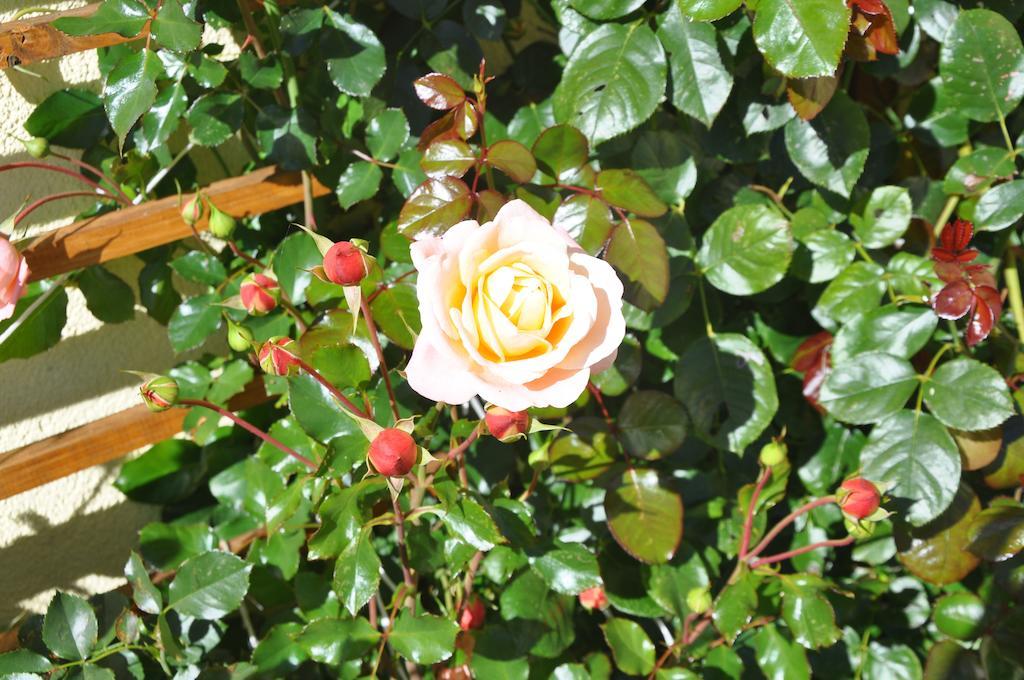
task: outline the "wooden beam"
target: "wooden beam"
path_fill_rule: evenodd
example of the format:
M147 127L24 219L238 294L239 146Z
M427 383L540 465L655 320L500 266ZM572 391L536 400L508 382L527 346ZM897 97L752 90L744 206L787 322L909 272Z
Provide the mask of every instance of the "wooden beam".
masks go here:
M189 409L179 408L152 414L145 405L138 405L93 422L12 451L0 453L0 499L7 498L90 467L114 460L140 448L162 441L180 432ZM268 399L260 378L247 385L245 390L230 401L229 406L232 410L242 410L264 402Z
M30 265L30 281L45 279L68 271L130 255L193 235L191 229L181 218L178 196L172 196L125 208L48 232L36 238L22 251ZM202 191L220 210L236 218L251 217L301 202L304 198L300 173L279 171L272 165L239 177L218 181ZM313 196L326 195L330 190L313 178ZM198 231L208 229L208 220L206 216L195 226ZM194 194L185 194L181 200L186 202Z
M96 3L84 7L0 24L0 69L4 69L89 50L110 46L143 38L148 32L148 25L138 36L127 38L115 33L108 33L86 36L70 36L56 29L52 24L54 20L65 17L90 17L98 8L100 4Z

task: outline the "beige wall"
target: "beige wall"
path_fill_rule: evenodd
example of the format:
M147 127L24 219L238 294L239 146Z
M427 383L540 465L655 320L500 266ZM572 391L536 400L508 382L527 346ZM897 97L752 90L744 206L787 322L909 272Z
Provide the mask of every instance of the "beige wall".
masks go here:
M158 508L129 502L111 485L121 465L117 462L93 468L0 502L0 631L6 628L26 611L42 611L56 588L86 594L109 590L123 582L122 569L140 526L157 518ZM138 404L134 379L120 372L123 368L163 371L183 359L172 354L163 328L138 308L133 321L106 327L90 315L78 290L69 289L68 324L57 347L29 359L0 362L0 452L14 449ZM16 137L25 137L23 124L35 105L53 92L72 84L99 90L97 59L92 51L25 67L39 77L10 70L0 71L0 163L29 159ZM40 170L17 170L0 174L0 220L14 212L26 198L82 187L70 178ZM28 234L69 223L83 205L72 200L51 204L31 215ZM140 266L136 258L127 258L111 265L111 269L133 284ZM22 0L0 0L0 23L27 4ZM230 36L211 34L203 37L223 43L230 41ZM84 2L63 2L49 7L70 8Z

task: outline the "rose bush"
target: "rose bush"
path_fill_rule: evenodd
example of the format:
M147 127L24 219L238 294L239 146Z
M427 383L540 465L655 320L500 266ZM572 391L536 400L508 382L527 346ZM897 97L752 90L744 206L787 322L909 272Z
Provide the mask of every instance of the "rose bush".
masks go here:
M67 593L19 628L20 649L0 657L0 673L102 677L693 678L860 678L1017 677L1024 666L1019 640L1024 621L1024 428L1020 417L1024 299L1020 284L1024 62L1020 6L896 0L784 2L424 0L341 3L106 0L92 17L67 16L52 25L70 34L148 35L99 52L102 92L70 87L42 102L27 123L29 160L0 167L78 174L93 200L87 216L199 188L200 168L273 165L304 192L302 204L258 216L229 215L211 190L175 209L200 235L142 253L136 290L101 264L30 286L0 329L0 360L31 355L59 341L70 284L104 323L132 319L135 303L166 326L171 350L195 353L141 388L153 409L183 408L185 437L159 443L124 465L116 483L129 499L161 507L125 564L126 586L88 601ZM54 196L36 199L7 223L17 228ZM232 33L240 51L201 40Z

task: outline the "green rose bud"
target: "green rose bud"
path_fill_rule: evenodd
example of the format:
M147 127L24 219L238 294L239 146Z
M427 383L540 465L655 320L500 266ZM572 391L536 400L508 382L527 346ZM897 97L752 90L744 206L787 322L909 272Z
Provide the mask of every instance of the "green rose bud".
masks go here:
M202 201L198 194L185 202L182 206L180 213L183 220L188 226L194 226L202 217L204 210Z
M229 346L234 350L238 352L247 352L253 350L254 337L251 331L246 327L230 321L228 323L227 339Z
M50 154L50 147L47 139L39 137L34 137L27 140L20 140L25 147L27 151L33 158L40 159L44 158Z
M236 226L236 220L232 217L217 208L212 202L208 201L211 213L209 220L209 229L212 234L218 238L222 239L226 239L230 238Z
M154 376L145 382L140 389L142 397L151 412L160 412L168 410L176 404L179 391L179 387L175 380L166 376Z
M772 441L764 446L761 450L759 456L759 460L762 465L766 467L773 467L787 461L787 448L785 444L780 442Z

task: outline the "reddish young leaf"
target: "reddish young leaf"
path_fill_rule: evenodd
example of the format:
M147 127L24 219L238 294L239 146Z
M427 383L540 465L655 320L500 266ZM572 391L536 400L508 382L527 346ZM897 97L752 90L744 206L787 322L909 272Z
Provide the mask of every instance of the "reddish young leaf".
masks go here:
M461 138L465 140L470 138L477 130L479 123L479 114L474 103L467 101L454 109L452 113L454 117L453 124L456 134Z
M819 404L819 397L822 386L828 376L830 369L830 357L827 348L819 354L818 359L812 366L807 369L803 377L802 394L811 406L824 415L825 409Z
M952 320L959 319L970 311L974 297L971 287L966 281L956 280L944 287L932 300L933 309L940 318Z
M456 122L458 109L453 109L428 125L421 133L417 146L418 150L422 152L426 150L434 141L443 140L454 139L459 136L456 127Z
M465 93L459 84L449 76L434 72L421 77L414 81L413 86L418 97L429 107L440 110L452 109L462 103L466 98Z
M967 345L973 347L986 338L1001 314L1002 308L1002 300L997 289L986 286L980 286L974 292L974 301L972 315L966 331L966 339Z
M806 372L819 363L822 354L827 352L833 341L833 335L827 331L822 331L806 339L797 349L790 363L793 370L800 372Z
M940 261L936 261L933 266L934 271L941 280L947 283L958 281L964 278L964 270L960 264L955 262Z
M986 286L994 289L998 289L995 278L987 265L971 265L964 268L965 277L973 286L978 287Z
M876 61L878 53L894 55L899 53L898 37L892 15L887 6L879 0L848 0L848 6L852 9L850 31L845 53L852 59L859 61Z

